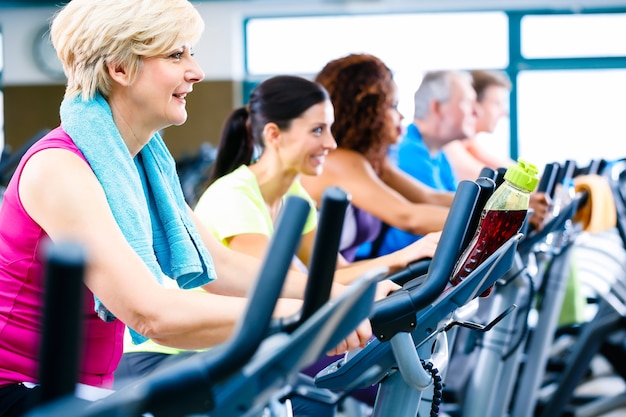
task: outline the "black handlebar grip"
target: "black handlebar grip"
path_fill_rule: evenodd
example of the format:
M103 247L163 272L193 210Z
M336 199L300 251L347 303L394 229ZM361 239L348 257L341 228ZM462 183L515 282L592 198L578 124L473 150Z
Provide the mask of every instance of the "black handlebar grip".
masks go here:
M337 187L330 187L324 190L320 206L318 225L313 247L309 269L309 273L302 312L301 322L307 319L329 300L334 277L345 215L350 199L349 194Z
M557 182L560 166L557 162L547 163L542 174L536 191L545 193L552 198L554 197L555 187Z
M78 379L79 367L82 349L84 292L83 280L86 260L86 256L82 246L76 243L69 242L50 243L45 249L44 304L42 336L40 350L39 380L41 387L40 401L44 403L74 393Z
M323 305L328 301L333 283L336 268L341 236L345 215L350 199L349 194L337 187L330 187L324 190L320 204L318 224L312 251L303 306L300 312L296 315L278 320L273 323L271 332L291 332L309 318Z

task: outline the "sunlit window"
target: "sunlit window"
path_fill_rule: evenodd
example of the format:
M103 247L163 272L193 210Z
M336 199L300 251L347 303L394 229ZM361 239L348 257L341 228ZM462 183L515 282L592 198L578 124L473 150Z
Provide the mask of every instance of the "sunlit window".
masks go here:
M626 94L626 70L616 70L526 71L518 76L518 109L519 133L518 144L520 156L530 160L542 167L549 162L562 162L568 159L576 160L579 166L585 166L593 159L610 159L626 156L626 125L624 121L624 98Z
M544 71L545 67L533 67L534 62L525 62L525 70L516 78L517 114L510 116L515 119L517 144L510 151L510 120L502 120L494 134L480 138L496 153L524 157L542 167L548 162L574 159L582 166L594 159L626 156L626 126L621 122L623 111L620 99L626 95L626 69L577 68L577 58L626 57L626 13L585 13L578 14L525 15L521 21L520 46L523 57L544 60L570 58L567 62L556 61L560 70ZM409 124L413 113L413 94L419 85L425 71L436 69L493 69L516 68L517 62L509 62L507 14L499 12L449 13L252 18L246 22L246 59L248 76L256 80L279 73L314 75L328 61L353 52L366 52L379 56L393 71L400 90L400 109Z
M447 14L423 14L293 17L287 18L256 18L248 20L246 26L247 58L247 69L249 74L274 74L278 71L291 73L310 74L316 73L329 60L354 52L367 52L378 56L393 68L431 69L473 67L479 66L506 67L508 50L506 35L507 21L504 13L465 13Z
M421 81L424 71L435 69L481 68L505 68L508 64L508 23L506 14L499 12L483 12L479 13L449 13L401 14L252 18L245 21L247 74L257 79L277 74L296 74L311 76L318 72L328 61L352 53L370 53L382 59L392 70L400 92L399 110L410 120L413 113L413 95Z
M612 14L540 15L529 15L524 17L521 22L522 46L522 55L527 58L562 58L587 57L626 56L626 14L622 13Z

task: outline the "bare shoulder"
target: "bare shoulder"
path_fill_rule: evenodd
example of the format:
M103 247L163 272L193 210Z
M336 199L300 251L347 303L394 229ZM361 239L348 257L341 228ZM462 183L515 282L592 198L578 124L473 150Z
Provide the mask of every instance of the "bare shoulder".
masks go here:
M57 148L43 149L31 156L24 166L19 185L19 194L21 202L28 214L44 228L49 234L59 230L66 229L90 222L97 216L101 216L105 213L110 212L103 189L86 161L70 151Z
M83 185L87 186L91 182L95 181L95 176L86 161L81 158L69 150L57 148L51 148L39 151L31 156L24 166L20 180L20 186L19 190L21 199L36 198L41 198L53 193L70 191L72 185Z
M371 166L365 157L355 151L337 148L327 155L323 170L321 174L317 176L304 176L300 179L302 184L314 200L319 204L322 193L328 186L338 186L350 189L354 180L366 178L368 170L373 173Z
M362 169L368 166L371 166L365 156L355 151L341 148L338 148L328 154L325 166L331 169L338 169L353 168Z
M371 164L365 156L355 151L338 148L329 154L325 163L323 175L337 181L342 181L349 180L356 177L364 177L377 176Z

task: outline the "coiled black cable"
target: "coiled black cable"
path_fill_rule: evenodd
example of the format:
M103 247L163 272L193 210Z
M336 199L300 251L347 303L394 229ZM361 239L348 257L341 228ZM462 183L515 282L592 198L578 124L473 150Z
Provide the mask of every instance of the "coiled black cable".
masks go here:
M432 400L431 407L430 417L439 417L439 409L442 401L443 393L443 389L442 378L440 377L438 369L430 362L425 362L424 360L420 360L422 365L426 371L430 373L433 379L433 396Z

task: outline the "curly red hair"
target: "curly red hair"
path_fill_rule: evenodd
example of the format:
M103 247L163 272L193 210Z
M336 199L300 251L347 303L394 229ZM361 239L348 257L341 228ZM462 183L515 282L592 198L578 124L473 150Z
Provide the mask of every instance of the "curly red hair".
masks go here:
M351 54L331 61L316 75L315 81L324 86L329 93L335 112L335 121L332 127L332 132L339 147L356 151L364 155L372 165L376 171L380 173L380 166L388 151L389 145L397 139L391 136L392 129L388 128L389 119L386 112L394 103L395 84L390 70L378 57L368 54Z

